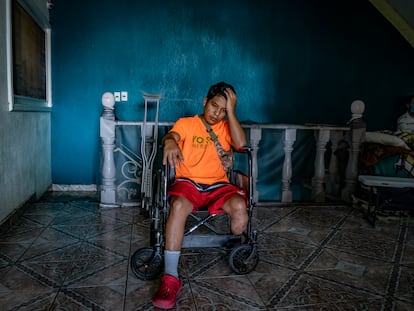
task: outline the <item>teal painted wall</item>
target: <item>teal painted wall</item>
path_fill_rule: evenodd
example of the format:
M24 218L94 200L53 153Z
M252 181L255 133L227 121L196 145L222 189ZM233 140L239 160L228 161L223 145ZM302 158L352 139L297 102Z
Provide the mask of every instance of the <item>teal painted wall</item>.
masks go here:
M399 97L414 92L414 66L413 49L368 1L354 0L347 1L297 0L286 1L270 0L212 0L208 1L166 0L141 1L137 0L57 1L50 15L52 27L53 101L52 124L52 162L53 184L85 184L96 183L100 152L99 131L99 117L101 113L101 95L107 91L129 91L129 102L117 104L118 118L125 120L143 120L143 92L163 93L160 120L172 121L181 116L200 112L204 95L211 84L223 80L233 84L238 92L238 119L269 123L346 123L350 116L349 107L352 100L361 99L366 102L366 119L371 129L381 129L393 127L400 110L396 103ZM266 145L277 145L276 141Z

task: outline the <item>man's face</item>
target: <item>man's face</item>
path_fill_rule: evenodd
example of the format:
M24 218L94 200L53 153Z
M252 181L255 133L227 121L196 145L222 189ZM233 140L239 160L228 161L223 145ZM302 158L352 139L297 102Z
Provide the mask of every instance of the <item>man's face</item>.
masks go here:
M212 125L217 123L223 119L226 115L226 100L223 96L219 95L215 95L214 97L207 101L206 97L204 100L204 117L209 124Z

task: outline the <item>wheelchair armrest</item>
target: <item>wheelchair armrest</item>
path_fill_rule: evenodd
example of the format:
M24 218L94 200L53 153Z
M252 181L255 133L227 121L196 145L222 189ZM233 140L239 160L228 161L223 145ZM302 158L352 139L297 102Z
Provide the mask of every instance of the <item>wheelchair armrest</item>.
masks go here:
M252 150L253 149L249 146L244 146L240 148L234 148L234 147L232 148L234 152L241 153L250 153Z

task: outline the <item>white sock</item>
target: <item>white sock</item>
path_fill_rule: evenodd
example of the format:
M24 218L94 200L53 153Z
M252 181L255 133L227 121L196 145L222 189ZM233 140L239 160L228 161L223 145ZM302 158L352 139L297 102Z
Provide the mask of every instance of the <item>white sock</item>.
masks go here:
M177 278L179 277L178 274L178 265L181 252L179 251L171 251L165 250L164 253L164 273L167 274L171 275Z

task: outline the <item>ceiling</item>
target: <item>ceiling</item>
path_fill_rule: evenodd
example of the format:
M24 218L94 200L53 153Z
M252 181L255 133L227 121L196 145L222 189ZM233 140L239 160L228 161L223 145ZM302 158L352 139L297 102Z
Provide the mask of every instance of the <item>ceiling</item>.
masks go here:
M411 45L414 48L414 0L369 0L384 16L401 34Z

